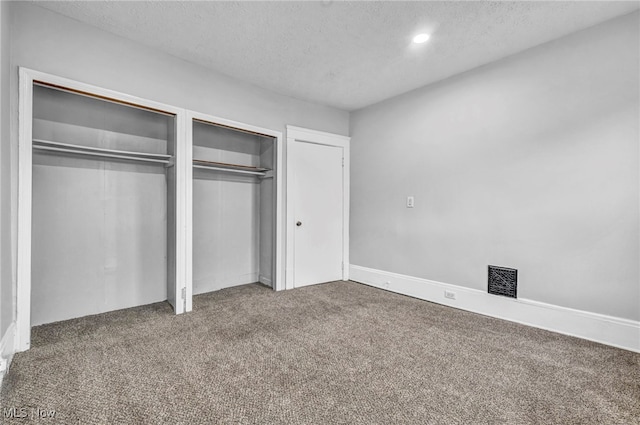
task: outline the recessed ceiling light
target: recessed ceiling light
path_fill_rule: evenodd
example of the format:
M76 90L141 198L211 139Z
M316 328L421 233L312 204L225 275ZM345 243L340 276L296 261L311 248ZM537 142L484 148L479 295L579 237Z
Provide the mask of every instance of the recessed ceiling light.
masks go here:
M416 35L413 39L413 42L417 44L421 44L429 40L430 36L429 34L424 33Z

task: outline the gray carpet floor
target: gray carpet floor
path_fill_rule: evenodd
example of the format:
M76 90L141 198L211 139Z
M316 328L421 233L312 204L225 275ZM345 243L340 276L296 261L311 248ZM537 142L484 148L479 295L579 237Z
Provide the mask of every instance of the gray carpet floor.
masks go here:
M32 349L16 355L1 391L0 407L28 408L30 423L109 424L207 424L211 423L272 424L640 424L640 354L413 299L351 282L336 282L277 293L256 283L194 297L194 312L175 317L165 302L32 328ZM55 418L36 420L31 409L56 410ZM20 423L24 421L2 417L3 423Z

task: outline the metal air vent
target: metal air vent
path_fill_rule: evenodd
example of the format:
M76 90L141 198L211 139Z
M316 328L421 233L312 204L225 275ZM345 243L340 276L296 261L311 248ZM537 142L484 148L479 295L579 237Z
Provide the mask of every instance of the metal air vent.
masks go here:
M515 269L495 266L488 265L488 292L491 294L500 295L513 298L517 298L517 270Z

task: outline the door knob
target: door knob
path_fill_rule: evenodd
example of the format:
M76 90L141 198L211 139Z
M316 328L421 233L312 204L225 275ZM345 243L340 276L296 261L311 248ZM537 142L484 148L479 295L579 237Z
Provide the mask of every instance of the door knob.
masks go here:
M297 221L296 224L296 226L300 227L302 224L302 222L301 221Z

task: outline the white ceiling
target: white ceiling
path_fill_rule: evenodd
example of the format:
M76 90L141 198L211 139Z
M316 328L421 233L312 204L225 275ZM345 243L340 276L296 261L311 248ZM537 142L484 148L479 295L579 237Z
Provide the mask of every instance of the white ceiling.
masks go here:
M109 1L87 2L35 2L40 6L264 88L301 99L349 110L354 110L505 57L548 41L638 9L640 2L583 2L577 1L555 2L524 1L504 2L461 2L445 1L389 2L335 1L325 0L310 2L186 2L173 1L117 2ZM411 38L417 32L430 32L433 38L424 45L411 45Z

